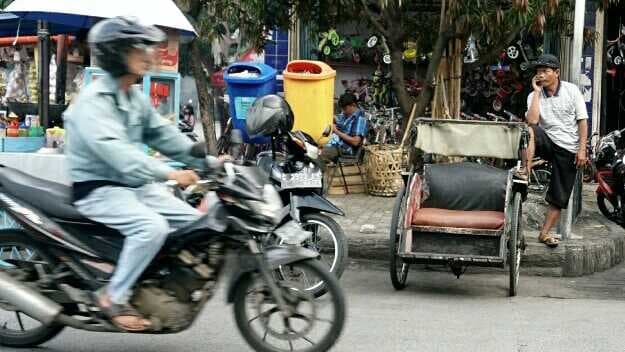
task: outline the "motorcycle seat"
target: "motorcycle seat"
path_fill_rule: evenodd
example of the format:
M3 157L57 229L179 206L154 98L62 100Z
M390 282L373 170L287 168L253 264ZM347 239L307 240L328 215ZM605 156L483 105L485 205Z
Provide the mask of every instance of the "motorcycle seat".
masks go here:
M71 187L66 185L41 179L27 174L19 170L1 165L0 166L0 184L7 193L27 203L37 209L50 216L68 220L84 222L90 222L75 209L72 202L73 196Z

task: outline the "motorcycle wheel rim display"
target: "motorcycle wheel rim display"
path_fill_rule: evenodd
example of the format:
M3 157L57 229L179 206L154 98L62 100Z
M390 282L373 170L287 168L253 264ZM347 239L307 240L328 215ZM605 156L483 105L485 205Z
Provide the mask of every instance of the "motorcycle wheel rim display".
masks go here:
M377 44L377 40L378 40L376 36L373 36L369 38L367 42L367 46L368 48L372 48Z

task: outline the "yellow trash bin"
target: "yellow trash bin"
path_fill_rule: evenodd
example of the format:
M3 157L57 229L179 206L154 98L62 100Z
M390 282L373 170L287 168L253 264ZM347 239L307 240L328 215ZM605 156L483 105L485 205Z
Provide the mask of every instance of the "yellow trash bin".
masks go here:
M296 60L288 63L283 73L285 98L293 110L295 117L293 130L300 130L308 134L321 145L326 144L330 137L323 137L323 133L326 128L331 128L334 116L334 84L336 71L326 64L319 61Z

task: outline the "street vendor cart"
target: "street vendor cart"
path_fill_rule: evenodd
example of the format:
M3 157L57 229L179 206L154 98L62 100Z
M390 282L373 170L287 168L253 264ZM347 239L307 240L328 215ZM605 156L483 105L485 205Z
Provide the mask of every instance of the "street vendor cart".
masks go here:
M526 165L520 156L527 145L528 135L526 125L518 123L425 119L418 119L415 149L421 151L418 164L423 165L403 175L404 185L397 195L390 227L390 275L393 286L398 290L405 288L410 264L436 264L447 265L458 278L470 266L509 268L509 295L516 296L522 252L525 247L522 225L522 205L527 193L527 182L515 176L515 170ZM445 160L437 163L431 160Z

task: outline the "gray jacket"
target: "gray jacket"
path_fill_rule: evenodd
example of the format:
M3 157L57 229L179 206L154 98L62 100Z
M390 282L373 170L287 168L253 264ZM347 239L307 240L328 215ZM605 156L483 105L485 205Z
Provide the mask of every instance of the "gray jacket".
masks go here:
M127 94L118 89L118 82L109 75L104 75L83 89L73 104L64 115L67 142L65 152L68 161L70 176L73 182L96 181L111 181L135 187L155 181L164 181L173 168L165 163L147 154L146 145L173 159L197 168L205 168L204 160L191 157L189 153L193 143L170 122L162 118L154 109L145 95L136 87L132 87Z

